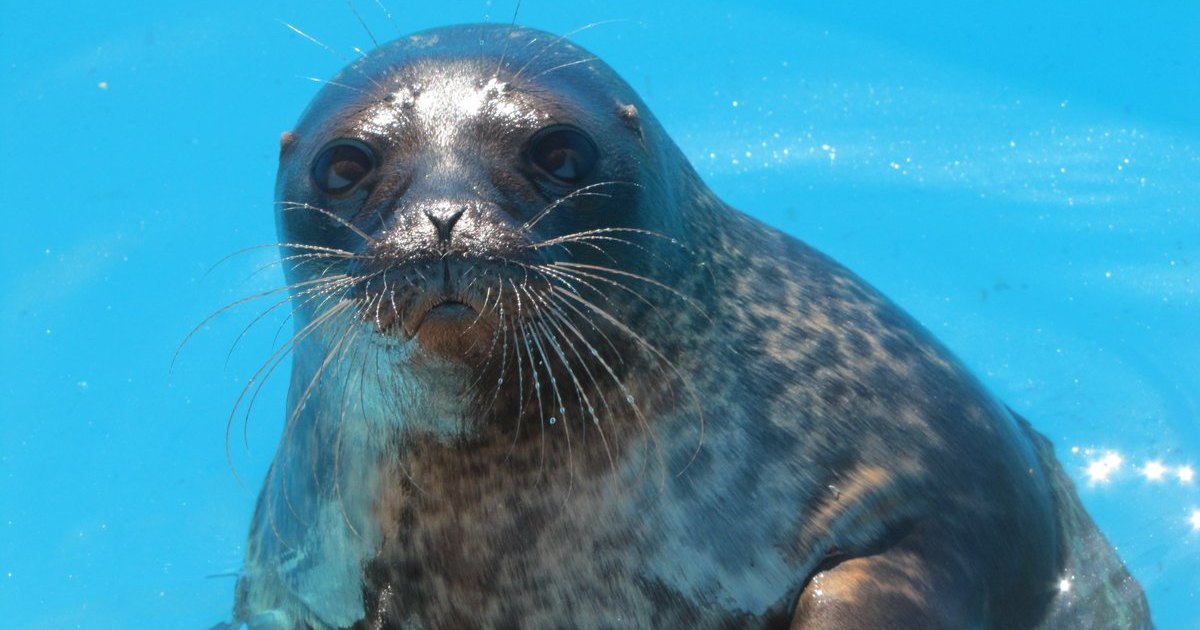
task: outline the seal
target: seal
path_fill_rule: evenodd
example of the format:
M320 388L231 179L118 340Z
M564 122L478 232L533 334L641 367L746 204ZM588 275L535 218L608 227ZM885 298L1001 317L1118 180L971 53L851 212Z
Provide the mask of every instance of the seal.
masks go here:
M234 621L255 628L559 627L1050 628L1146 627L1151 621L1143 593L1081 506L1048 441L993 396L926 331L865 282L820 252L729 207L709 191L633 90L599 59L561 37L523 28L471 24L422 32L378 47L329 80L281 144L276 216L296 333L273 358L293 357L285 430L257 504L236 596Z

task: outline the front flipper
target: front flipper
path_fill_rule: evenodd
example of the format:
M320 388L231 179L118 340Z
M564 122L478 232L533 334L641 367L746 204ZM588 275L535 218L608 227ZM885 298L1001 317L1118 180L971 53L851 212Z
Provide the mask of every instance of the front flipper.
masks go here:
M791 627L807 629L844 629L857 628L920 629L1018 628L1034 626L1044 613L1051 594L1049 580L1043 589L1038 584L1044 558L1032 557L1020 561L1024 569L1009 573L998 566L1013 567L1011 561L1017 554L1034 552L1035 547L1002 549L990 548L966 531L952 533L939 527L913 530L895 544L873 554L830 561L809 579L798 599Z
M791 626L796 629L884 628L891 629L934 629L969 628L982 625L979 607L970 602L969 594L951 584L944 584L921 565L920 559L912 555L891 551L880 555L848 559L831 568L815 574L801 592Z

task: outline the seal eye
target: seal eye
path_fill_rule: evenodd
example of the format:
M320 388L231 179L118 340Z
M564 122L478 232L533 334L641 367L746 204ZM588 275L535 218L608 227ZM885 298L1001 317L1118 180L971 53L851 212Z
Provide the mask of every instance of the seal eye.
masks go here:
M328 194L340 194L349 191L367 176L374 167L374 160L370 148L358 141L348 140L338 140L326 147L319 155L312 168L312 180L319 189Z
M542 130L532 140L529 151L529 158L536 166L554 178L562 182L572 184L579 183L591 172L598 158L598 150L590 138L581 131L572 127L554 126Z

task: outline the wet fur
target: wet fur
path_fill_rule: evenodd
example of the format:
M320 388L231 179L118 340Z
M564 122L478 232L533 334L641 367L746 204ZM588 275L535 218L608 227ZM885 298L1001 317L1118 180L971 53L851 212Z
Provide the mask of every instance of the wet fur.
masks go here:
M739 213L712 195L630 89L592 56L554 35L476 25L422 33L374 52L331 81L282 148L278 212L289 297L297 332L265 366L256 383L287 356L295 357L285 432L259 501L234 616L252 627L964 627L1140 627L1150 624L1144 596L1081 507L1046 441L995 399L913 320L847 270L802 243ZM368 196L331 205L296 192L316 141L365 102L404 110L417 76L438 77L439 65L476 75L495 103L583 103L556 112L607 142L603 178L540 203L522 179L506 172L477 179L473 162L448 163L449 179L418 195L402 174L383 179ZM435 291L447 291L479 311L471 326L442 328L423 340L405 325ZM436 241L420 204L461 197L453 176L487 192L467 206L450 243ZM485 134L480 153L505 142ZM1074 589L1060 594L1058 581L1068 575ZM406 135L401 147L425 146Z

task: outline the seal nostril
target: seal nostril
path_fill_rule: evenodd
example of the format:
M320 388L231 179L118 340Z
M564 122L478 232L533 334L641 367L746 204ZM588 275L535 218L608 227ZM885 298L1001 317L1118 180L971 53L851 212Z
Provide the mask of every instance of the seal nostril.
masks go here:
M437 233L439 242L449 242L451 238L451 233L454 226L464 212L465 208L459 208L440 212L436 210L425 210L424 213L433 225Z

